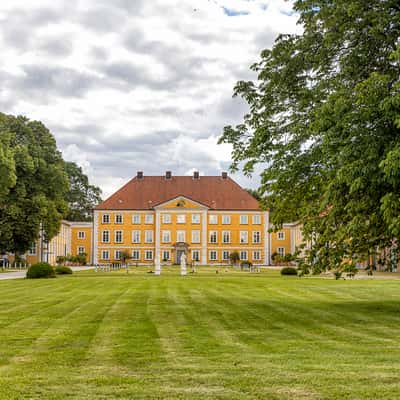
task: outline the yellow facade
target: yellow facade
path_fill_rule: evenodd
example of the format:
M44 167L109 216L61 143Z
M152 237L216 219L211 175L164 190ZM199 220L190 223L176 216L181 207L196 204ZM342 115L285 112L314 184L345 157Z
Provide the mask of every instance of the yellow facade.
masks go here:
M77 255L85 253L86 254L87 262L91 262L92 258L92 222L71 222L71 255Z
M199 203L182 197L167 202L154 207L154 209L136 211L132 210L114 211L96 210L94 216L95 236L94 263L100 263L116 262L120 260L122 252L128 252L130 257L129 262L140 264L154 264L157 260L157 256L162 264L170 264L179 263L180 257L184 251L189 263L194 261L200 264L211 264L220 265L229 263L229 254L234 251L238 251L244 260L250 261L254 264L266 264L267 250L266 213L259 211L214 211Z
M284 225L279 231L273 232L271 234L271 254L278 254L283 257L288 254L293 254L292 239L292 228Z

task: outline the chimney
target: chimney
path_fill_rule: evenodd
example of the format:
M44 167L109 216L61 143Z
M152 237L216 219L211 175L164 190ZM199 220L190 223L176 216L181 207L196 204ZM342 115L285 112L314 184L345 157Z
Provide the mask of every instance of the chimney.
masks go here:
M227 172L222 172L222 179L227 179L228 175Z
M142 171L138 171L137 174L137 179L139 179L139 180L143 179L143 172Z
M193 179L194 179L198 180L199 178L199 172L198 171L194 171L193 174Z
M172 176L172 175L171 171L166 171L165 175L165 179L168 180L170 180Z

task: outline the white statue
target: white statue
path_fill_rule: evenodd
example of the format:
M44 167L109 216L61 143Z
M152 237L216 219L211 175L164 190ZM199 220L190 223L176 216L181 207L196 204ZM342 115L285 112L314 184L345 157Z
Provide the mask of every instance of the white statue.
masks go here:
M180 260L181 274L181 275L185 275L187 274L186 263L186 257L185 253L182 253Z

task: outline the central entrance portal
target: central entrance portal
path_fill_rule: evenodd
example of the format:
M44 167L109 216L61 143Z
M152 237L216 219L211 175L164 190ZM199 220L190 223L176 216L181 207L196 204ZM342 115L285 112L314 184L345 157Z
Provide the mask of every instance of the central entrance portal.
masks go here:
M188 256L188 249L189 247L187 243L183 242L178 242L173 245L173 246L175 250L175 258L174 260L175 264L180 264L180 262L182 254L185 254L187 258Z

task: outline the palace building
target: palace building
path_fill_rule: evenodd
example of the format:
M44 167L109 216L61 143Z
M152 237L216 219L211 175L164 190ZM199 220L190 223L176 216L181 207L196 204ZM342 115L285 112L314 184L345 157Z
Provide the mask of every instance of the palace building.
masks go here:
M181 255L185 253L188 261L206 265L229 263L231 252L238 251L241 260L249 261L255 264L270 264L269 212L261 210L257 200L224 173L220 176L200 176L198 172L194 172L193 176L174 176L168 170L164 176L146 176L141 172L114 194L94 209L93 235L94 239L93 260L94 264L118 261L128 252L130 260L139 264L151 264L158 262L165 264L179 263Z

